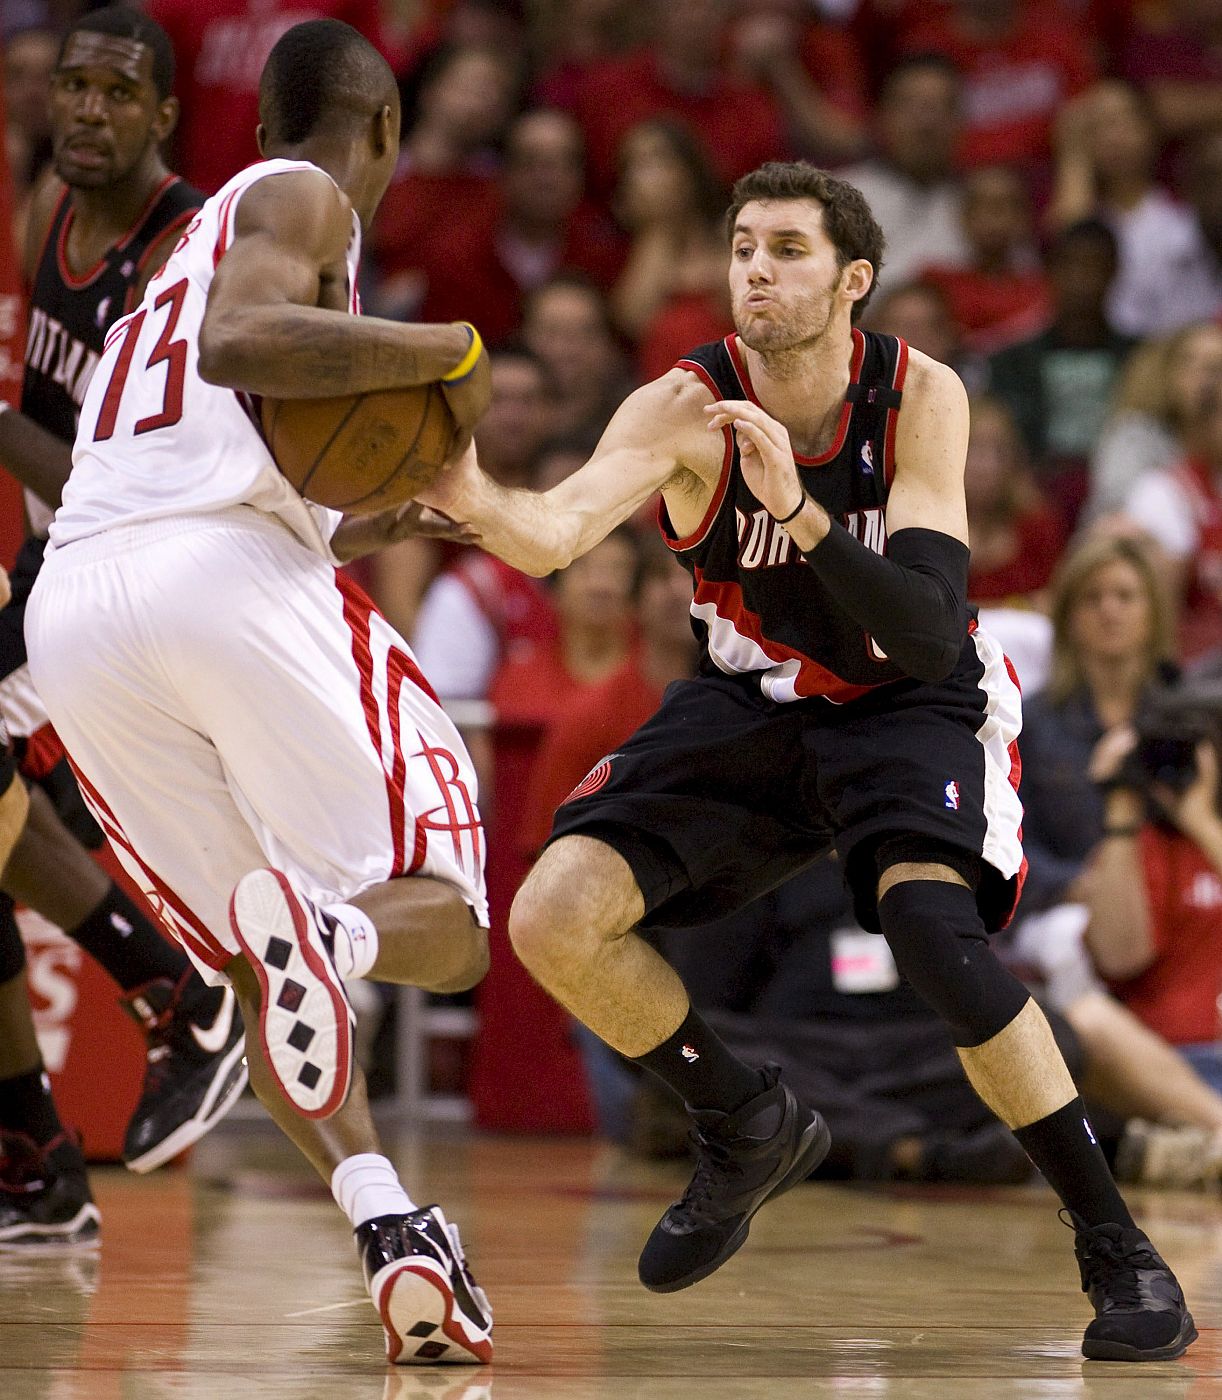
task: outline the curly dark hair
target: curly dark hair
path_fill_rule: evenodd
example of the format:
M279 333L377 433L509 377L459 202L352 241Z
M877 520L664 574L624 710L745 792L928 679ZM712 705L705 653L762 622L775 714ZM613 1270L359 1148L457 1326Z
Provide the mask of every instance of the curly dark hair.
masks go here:
M821 207L823 228L835 248L839 267L843 269L851 260L864 259L873 266L874 276L869 292L853 306L852 319L858 321L879 283L885 245L885 237L864 196L856 187L805 161L767 162L739 179L734 186L726 219L727 236L732 238L738 216L745 205L753 201L802 200L817 202Z

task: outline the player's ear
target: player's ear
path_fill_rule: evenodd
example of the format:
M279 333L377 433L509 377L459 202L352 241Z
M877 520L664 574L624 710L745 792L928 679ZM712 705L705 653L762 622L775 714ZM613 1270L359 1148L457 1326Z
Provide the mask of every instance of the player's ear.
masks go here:
M397 145L394 127L394 117L390 106L385 103L375 115L373 130L375 156L382 157L392 145Z
M853 302L861 301L870 290L874 279L874 270L872 264L864 259L853 259L846 267L842 276L842 288L846 296Z
M151 130L158 144L167 140L177 126L180 113L180 104L178 98L172 95L159 102Z
M266 156L266 141L267 135L265 126L260 122L256 129L256 141L260 156Z

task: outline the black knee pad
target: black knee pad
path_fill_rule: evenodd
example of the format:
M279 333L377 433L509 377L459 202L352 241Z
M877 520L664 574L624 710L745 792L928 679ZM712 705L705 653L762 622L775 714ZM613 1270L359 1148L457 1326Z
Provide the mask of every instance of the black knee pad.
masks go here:
M26 964L26 953L24 944L16 924L13 901L6 895L0 894L0 984L9 982L21 972Z
M956 1046L969 1047L984 1043L1005 1028L1029 1000L1028 990L1000 964L990 949L973 891L951 882L918 880L895 883L878 903L879 920L898 967L919 995L949 1023Z

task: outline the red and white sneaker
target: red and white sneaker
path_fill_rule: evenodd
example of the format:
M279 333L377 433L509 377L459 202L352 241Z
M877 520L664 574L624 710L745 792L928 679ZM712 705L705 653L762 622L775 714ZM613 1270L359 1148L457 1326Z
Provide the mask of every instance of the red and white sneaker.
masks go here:
M347 1100L352 1081L355 1016L333 961L333 920L307 898L295 892L282 872L268 868L251 872L236 884L230 903L230 925L261 986L259 1033L269 1065L284 1097L303 1117L325 1119L339 1110Z
M439 1207L433 1206L408 1214L377 1217L358 1226L354 1233L366 1281L385 1330L388 1361L399 1364L424 1365L451 1363L484 1364L492 1361L492 1317L487 1297L469 1272L456 1225L449 1224Z

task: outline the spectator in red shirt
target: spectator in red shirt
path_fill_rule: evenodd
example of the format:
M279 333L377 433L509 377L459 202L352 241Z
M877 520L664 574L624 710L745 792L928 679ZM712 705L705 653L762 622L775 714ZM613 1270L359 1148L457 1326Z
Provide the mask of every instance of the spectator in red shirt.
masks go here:
M732 38L734 64L741 76L772 91L786 120L792 143L800 153L817 162L835 165L862 155L865 143L867 107L865 70L853 39L846 29L813 17L807 0L741 0Z
M960 156L967 165L1000 164L1038 165L1049 160L1052 122L1059 106L1094 80L1095 66L1084 31L1073 23L1057 0L961 0L914 23L905 38L909 52L935 51L949 56L964 76L966 126Z
M581 135L572 118L558 111L537 110L520 115L509 129L503 170L493 195L443 218L434 210L429 232L419 239L399 240L395 256L424 282L419 318L428 321L475 319L487 343L495 345L514 335L521 326L525 296L564 268L584 273L598 288L609 289L624 260L623 240L609 220L584 199L584 170Z
M1113 777L1104 802L1104 839L1095 851L1086 886L1090 920L1085 937L1096 964L1118 997L1149 1027L1176 1046L1214 1090L1222 1090L1222 1023L1218 1007L1222 991L1222 817L1219 813L1217 692L1212 692L1210 737L1197 745L1185 786L1177 789L1151 775L1149 763L1126 763ZM1111 755L1118 763L1134 745L1135 736L1129 732Z
M523 341L550 368L552 383L552 424L555 435L571 440L590 439L596 442L616 408L632 389L624 358L612 328L608 305L598 287L578 273L561 273L531 292L525 301L522 330Z
M965 490L971 548L968 593L970 602L1041 608L1045 590L1066 543L1066 530L1058 514L1043 497L1034 480L1019 433L1007 408L997 400L979 396L972 403L965 477Z
M1009 167L993 166L976 170L965 179L962 224L971 262L961 267L937 263L923 269L920 280L937 284L945 294L956 322L961 328L968 348L985 355L1008 343L1034 334L1048 318L1047 282L1033 244L1031 203L1026 183L1018 172Z
M646 344L667 334L667 353L675 339L674 320L684 323L681 351L732 329L725 286L728 252L724 229L725 194L699 144L680 123L654 118L635 127L624 140L615 204L618 219L632 237L625 268L612 294L611 307L618 327L629 339ZM691 327L702 332L712 323L716 332L690 338Z
M532 856L547 840L554 812L580 780L605 756L655 712L669 683L693 673L698 653L690 620L691 584L656 534L643 543L637 585L637 617L639 644L620 668L563 710L551 725L539 751L526 799L520 831L523 850Z
M650 43L625 57L595 64L581 85L574 110L587 137L592 173L598 190L605 193L613 182L621 141L634 126L651 117L666 116L684 123L702 144L726 184L760 164L787 155L784 120L773 96L765 89L727 74L724 59L733 0L669 0L651 7L654 28Z
M443 259L440 249L449 249L469 229L482 230L494 219L497 202L495 178L500 163L496 148L513 108L520 73L513 57L485 48L456 48L441 52L428 67L420 89L417 117L403 139L398 165L373 227L369 248L380 277L369 307L381 315L411 319L419 316L429 289L429 258L448 268L455 254ZM469 300L464 309L435 319L480 319L473 310L479 303ZM489 327L480 320L481 332L489 339Z
M271 48L288 28L305 21L324 18L343 20L377 42L380 0L229 0L146 0L143 9L168 32L174 44L178 71L176 87L183 109L176 132L174 168L190 183L209 194L216 191L238 171L259 158L256 140L259 78Z

